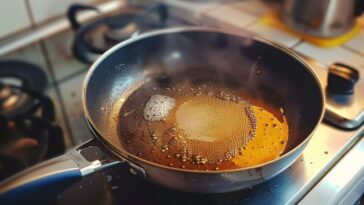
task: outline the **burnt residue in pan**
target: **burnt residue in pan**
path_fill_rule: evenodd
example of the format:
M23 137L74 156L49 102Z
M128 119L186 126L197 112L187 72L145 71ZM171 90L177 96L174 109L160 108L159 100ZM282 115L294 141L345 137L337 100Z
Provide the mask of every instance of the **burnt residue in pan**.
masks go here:
M194 170L225 170L252 166L272 160L280 156L285 149L288 139L289 128L284 112L284 107L273 93L261 87L254 89L243 84L227 73L214 73L215 69L207 68L208 72L200 72L206 70L202 68L191 68L182 73L171 75L162 74L148 78L144 84L133 92L126 100L121 109L118 127L118 131L122 145L129 152L147 160L168 166ZM260 71L255 75L261 75Z

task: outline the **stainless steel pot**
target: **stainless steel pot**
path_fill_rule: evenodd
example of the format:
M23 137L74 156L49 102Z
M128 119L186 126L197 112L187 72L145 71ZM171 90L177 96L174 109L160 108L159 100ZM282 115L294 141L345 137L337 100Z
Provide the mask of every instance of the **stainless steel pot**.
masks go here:
M339 36L346 33L352 29L355 22L355 17L361 14L364 9L363 0L286 0L284 7L283 17L286 23L293 28L301 32L318 37L324 37L326 38Z
M34 198L40 194L44 196L51 196L50 191L58 191L79 180L84 176L119 163L127 163L131 173L163 186L187 192L214 193L228 192L253 186L269 179L280 173L292 164L301 153L321 120L324 112L324 94L318 79L309 66L296 54L290 50L272 42L266 40L241 36L214 29L194 28L174 28L148 33L123 42L109 50L93 64L84 82L83 93L83 103L86 117L96 138L55 159L43 163L33 168L16 175L0 184L0 202L5 202L13 204L26 201L28 205L32 198L39 205L39 198ZM245 85L248 81L252 82L249 88L257 91L264 90L268 93L273 93L283 100L290 129L290 137L285 153L277 159L252 167L223 171L200 171L188 170L170 167L151 162L127 152L121 144L117 129L117 121L122 104L121 97L126 95L132 87L152 75L166 74L192 67L197 71L201 68L209 68L212 73L223 71L232 75L238 85ZM258 66L260 70L261 75L250 75L256 72ZM84 153L95 153L89 156Z

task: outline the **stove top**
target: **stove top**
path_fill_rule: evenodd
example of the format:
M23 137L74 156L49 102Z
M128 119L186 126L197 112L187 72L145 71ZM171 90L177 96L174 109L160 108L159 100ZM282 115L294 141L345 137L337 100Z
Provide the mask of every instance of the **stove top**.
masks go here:
M325 184L334 183L327 177L343 159L349 160L352 166L335 178L362 179L364 162L353 153L364 153L364 141L362 137L364 130L363 122L364 118L364 80L360 79L355 86L354 93L347 102L343 104L344 95L336 95L326 100L326 113L330 113L329 118L319 126L311 140L301 156L294 164L281 174L259 185L247 189L225 194L195 194L176 191L157 186L130 174L128 167L122 165L88 176L58 196L54 203L59 204L166 204L294 204L298 203L307 204L321 200L320 193L326 192ZM330 187L331 191L326 193L327 203L336 204L341 201L343 195L349 193L355 184L352 180L348 180L342 184ZM321 64L309 58L305 57L319 77L323 87L327 86L328 70ZM358 188L352 197L357 198L361 195Z
M259 185L247 189L225 194L193 194L176 191L157 186L129 173L129 167L122 165L118 165L109 169L84 177L81 181L60 194L51 204L104 204L108 205L115 204L293 204L297 203L306 204L317 204L319 199L322 203L331 204L343 203L345 193L353 193L350 189L360 190L351 197L358 198L363 190L364 162L364 142L363 138L364 126L361 124L364 118L364 94L364 80L360 79L355 86L354 94L350 101L344 106L327 99L326 110L332 114L332 118L320 125L303 153L295 163L281 174ZM325 87L327 79L327 68L311 59L305 59L311 64ZM172 18L173 14L197 18L195 15L189 15L178 10L171 10L167 25L178 25L185 24L185 20ZM127 28L121 30L116 29L103 36L108 38L112 34L119 38ZM70 107L81 112L80 103L69 100ZM69 86L65 88L74 87L74 89L81 90L81 86ZM134 30L132 23L129 29ZM357 129L349 129L357 126ZM76 94L71 92L72 96ZM78 138L81 136L73 136Z
M304 196L331 167L335 164L337 160L343 156L347 148L359 140L363 129L352 131L342 131L322 123L302 155L294 164L281 174L274 178L264 183L251 188L235 192L223 194L193 194L176 191L157 186L130 174L128 168L121 165L99 173L86 177L79 183L75 185L57 197L56 204L153 204L294 204L300 201ZM362 139L360 144L362 155L364 142ZM346 174L343 172L341 178Z
M65 151L64 143L61 129L55 122L55 114L53 101L44 93L48 80L43 70L36 65L26 62L18 60L4 60L0 62L0 164L0 181L20 171L43 161L61 154Z
M364 133L364 125L354 130L346 130L338 128L326 123L321 123L308 145L301 156L294 164L281 174L266 182L248 189L224 194L197 194L185 193L167 189L152 184L130 174L128 168L121 165L108 170L85 177L81 182L68 189L57 198L55 204L169 204L282 204L294 204L300 202L304 203L306 195L314 198L315 194L310 196L310 190L320 193L321 190L312 189L321 179L325 179L325 176L332 167L344 156L351 147L353 147L349 153L353 151L364 154L364 140L361 138ZM349 160L353 167L349 168L343 173L341 173L339 177L351 176L362 177L362 169L364 162L361 157L351 157ZM326 82L327 72L321 65L309 59L307 59L319 77L322 83ZM338 193L342 194L348 191L345 182L342 186L335 187L331 194L333 200ZM364 89L364 80L359 80L356 86L356 90L354 94L362 97L362 89ZM338 112L337 117L344 112Z
M103 53L116 44L129 38L134 37L148 31L165 28L174 24L172 23L168 17L168 11L166 5L162 4L157 4L145 10L135 9L131 9L126 12L121 12L117 14L104 16L90 22L81 25L77 20L77 13L82 10L91 10L98 11L97 8L89 5L75 4L68 9L67 15L73 30L75 31L75 35L72 47L73 54L79 61L90 65L93 62Z

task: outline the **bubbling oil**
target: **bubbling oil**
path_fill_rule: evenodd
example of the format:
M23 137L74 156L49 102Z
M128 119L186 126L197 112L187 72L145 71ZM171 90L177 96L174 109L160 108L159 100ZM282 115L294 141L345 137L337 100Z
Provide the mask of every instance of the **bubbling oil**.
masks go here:
M246 145L249 140L255 135L255 118L249 104L245 101L240 99L235 101L223 99L216 96L201 95L197 96L191 95L176 98L177 103L175 108L165 120L165 123L175 124L178 131L178 136L181 140L177 140L176 146L181 150L184 157L191 159L195 156L199 156L203 161L194 163L200 164L205 161L210 163L215 164L221 161L228 161L237 154L239 147Z
M283 112L283 108L279 109L265 104L237 90L231 90L229 86L205 83L197 85L185 82L173 84L173 87L156 86L151 80L134 91L126 100L122 107L119 121L118 130L123 147L129 152L144 159L168 166L194 170L223 170L247 167L263 163L279 157L284 151L288 140L288 124Z

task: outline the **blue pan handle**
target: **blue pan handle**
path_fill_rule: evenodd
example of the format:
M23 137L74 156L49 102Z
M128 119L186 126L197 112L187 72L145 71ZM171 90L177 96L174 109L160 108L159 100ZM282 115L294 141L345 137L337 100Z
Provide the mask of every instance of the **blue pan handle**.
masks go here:
M61 156L48 160L28 169L25 170L11 177L0 183L0 204L18 205L47 204L66 188L79 181L82 177L97 171L114 165L122 162L123 161L118 161L104 153L99 146L94 145L98 143L96 139L93 139ZM96 155L99 158L95 158Z

